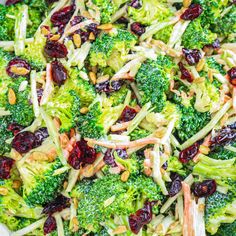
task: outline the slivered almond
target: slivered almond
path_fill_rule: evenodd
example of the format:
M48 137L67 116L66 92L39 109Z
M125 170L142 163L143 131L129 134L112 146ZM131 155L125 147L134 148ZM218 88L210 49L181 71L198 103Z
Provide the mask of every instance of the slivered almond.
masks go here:
M68 181L65 181L63 184L63 189L66 189L68 185Z
M15 74L20 75L27 75L30 71L27 69L23 67L11 66L10 71Z
M108 24L103 24L98 26L97 28L103 30L111 30L113 27L114 26L110 23L106 23Z
M208 71L208 77L211 83L212 81L213 83L213 72L210 68Z
M183 0L183 5L186 9L187 8L191 5L192 0Z
M81 47L81 36L78 34L74 34L73 37L73 41L76 47L79 48Z
M89 111L88 107L83 107L80 109L80 113L85 114Z
M78 231L79 227L79 222L77 218L78 217L73 217L72 221L73 225L73 232L74 232Z
M4 187L0 187L0 195L4 196L8 194L8 189Z
M65 148L69 142L69 138L68 137L66 134L60 134L60 143L62 148Z
M50 38L51 41L58 41L60 39L60 35L58 34L56 34L51 37Z
M115 235L117 235L125 233L127 230L126 226L122 225L120 226L119 226L115 229L114 229L112 233Z
M34 160L39 161L46 161L50 158L45 153L36 151L37 152L33 152L30 157L31 158Z
M95 36L93 32L92 31L89 35L89 40L95 40Z
M99 77L98 76L96 83L101 83L107 81L109 79L109 75L104 75Z
M78 208L78 202L77 198L73 198L73 201L75 208Z
M54 161L57 155L57 152L55 148L50 149L47 153L46 153L48 157L48 161L50 162Z
M41 29L41 33L45 36L47 36L50 32L46 27L42 27Z
M10 88L8 91L8 100L10 105L14 105L16 102L16 96L14 90Z
M95 73L91 71L90 73L89 71L89 76L92 83L95 84L96 84L96 74Z
M128 179L130 175L130 172L128 170L124 171L121 175L121 180L122 182L126 182Z
M12 186L13 189L17 189L21 186L21 182L18 180L14 180Z
M201 144L199 150L202 154L206 154L206 155L210 152L210 148L206 146L202 145Z
M196 67L196 69L198 72L202 70L204 67L205 63L205 59L203 57L198 63Z

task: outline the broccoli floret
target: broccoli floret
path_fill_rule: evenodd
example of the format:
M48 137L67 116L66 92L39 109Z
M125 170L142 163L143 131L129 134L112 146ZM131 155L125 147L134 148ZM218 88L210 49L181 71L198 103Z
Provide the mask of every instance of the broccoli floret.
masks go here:
M234 158L236 156L235 152L229 150L224 148L225 147L219 146L217 146L207 155L211 158L218 160L228 160Z
M236 234L236 219L233 223L229 224L222 224L218 230L215 236L226 236L230 235L235 236Z
M7 82L4 80L9 79L9 77L6 72L6 68L8 64L9 61L13 59L14 55L0 48L0 83L2 83L2 81ZM0 92L2 92L2 85L1 88Z
M222 18L215 19L214 21L215 23L213 27L213 31L221 36L226 37L230 35L232 33L236 33L236 6L233 4L231 7L230 11L225 14Z
M116 215L126 218L130 213L134 213L138 208L137 204L143 204L147 200L161 200L162 197L159 186L154 183L152 179L144 176L143 175L139 176L130 177L127 182L122 182L119 175L108 175L98 179L94 180L90 180L90 185L85 181L79 182L77 186L73 191L71 195L79 198L78 211L77 215L81 227L89 231L98 233L102 230L101 221L106 228L110 227L111 221L115 226L115 222L113 220Z
M210 196L206 199L205 218L206 229L209 233L214 234L215 234L222 223L231 223L235 221L236 217L236 212L235 208L236 202L235 196L231 193L229 192L225 194L219 192L215 192L214 194Z
M42 210L42 208L40 207L35 207L33 208L28 206L24 199L12 188L13 182L12 180L1 180L0 178L0 186L2 190L6 191L6 195L0 195L0 204L1 208L0 215L0 222L6 224L11 230L15 230L21 228L22 224L22 221L20 217L24 217L27 222L30 219L36 219L40 218Z
M38 161L25 161L22 163L20 162L16 165L20 173L21 177L23 181L23 194L24 198L29 205L43 205L53 200L57 194L61 189L63 182L67 176L67 172L61 173L62 174L53 175L55 171L63 167L63 166L58 158L54 162Z
M24 5L23 3L19 3L14 5L8 6L0 5L0 40L5 41L14 40L15 34L15 29L14 31L15 25L15 17L17 16L21 9ZM32 37L36 31L42 21L43 11L40 10L40 8L36 8L29 6L28 9L29 20L30 24L27 28L27 37Z
M166 93L168 89L169 85L169 80L170 76L169 74L174 65L170 57L164 56L159 56L156 61L148 59L141 66L135 78L137 83L137 87L140 93L141 97L141 104L143 105L151 101L153 108L154 106L154 111L159 112L164 108L166 101Z
M227 74L226 73L224 69L223 70L224 66L223 65L218 63L215 59L214 57L207 57L206 60L206 62L205 66L207 67L206 70L209 68L212 69L213 69L217 72L223 75Z
M137 9L133 7L130 6L128 9L128 13L131 18L135 21L137 21L143 24L150 25L153 21L157 21L159 22L164 21L169 18L173 14L170 9L167 5L166 2L162 1L148 0L143 0L142 3L142 7Z
M123 109L123 104L118 105L116 106L112 106L113 104L112 105L113 100L110 101L109 99L98 96L90 107L88 113L84 114L81 114L78 119L77 126L79 131L82 136L82 137L93 138L97 138L97 139L103 136L108 132L110 128L118 119Z
M126 97L129 90L126 85L124 85L119 89L121 90L113 92L109 95L109 99L114 107L115 106L116 106L124 102Z
M137 127L139 128L137 128L132 132L129 134L130 138L131 141L139 139L144 138L151 134L151 132L144 129Z
M164 43L168 43L170 37L173 29L173 25L170 25L166 27L157 32L154 36L154 37L156 40L160 40L164 42Z
M187 107L181 104L177 106L181 115L181 119L180 119L178 127L177 126L176 131L175 133L182 143L191 137L204 127L211 119L210 113L208 112L199 112L191 106Z
M77 94L74 90L67 90L65 86L64 88L63 85L59 90L45 106L45 111L50 115L54 117L58 117L59 118L61 123L60 128L60 132L68 132L73 128L76 126L76 120L77 120L80 113L79 111L80 107L80 100Z
M9 119L10 121L9 117L0 117L0 155L4 155L2 154L7 153L10 151L11 147L11 145L5 142L5 141L13 136L11 132L7 130L8 124L10 123Z
M66 82L64 86L68 89L73 89L78 95L80 99L81 105L82 106L88 106L92 103L96 96L95 88L87 81L86 81L79 76L79 70L75 68L69 70L69 78Z
M207 27L203 27L201 24L201 19L199 18L196 19L190 22L182 37L182 44L185 48L194 49L201 49L206 45L212 44L217 37L217 35L211 32Z
M173 156L172 156L168 158L167 163L167 171L170 172L175 172L179 174L180 175L185 176L186 174L186 170L184 170L184 166L183 165L179 160L177 157Z
M135 44L137 39L136 36L125 30L118 29L117 32L110 34L103 33L101 36L96 39L91 48L89 58L91 65L94 66L98 65L102 67L110 66L114 71L118 70L123 66L124 62L125 62L123 58Z

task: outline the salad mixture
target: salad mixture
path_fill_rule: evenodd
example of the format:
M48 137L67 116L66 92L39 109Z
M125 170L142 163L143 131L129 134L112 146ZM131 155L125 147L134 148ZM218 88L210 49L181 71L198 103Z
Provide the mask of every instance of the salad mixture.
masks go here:
M4 5L0 5L0 217L1 227L8 230L0 236L44 236L107 236L112 235L129 236L133 235L146 236L203 236L207 235L236 236L236 0L230 0L7 0Z

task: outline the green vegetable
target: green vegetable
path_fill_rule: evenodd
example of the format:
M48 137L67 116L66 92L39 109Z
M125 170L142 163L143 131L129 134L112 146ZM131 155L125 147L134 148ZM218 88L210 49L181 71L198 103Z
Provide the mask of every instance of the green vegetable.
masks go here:
M67 175L66 171L60 174L53 175L55 171L59 169L63 166L58 158L54 162L38 161L28 161L30 162L24 161L23 163L19 162L17 166L23 181L23 194L24 198L28 204L33 206L36 205L43 205L53 200L57 194L58 194Z
M139 139L144 138L151 134L152 133L144 129L137 127L139 128L137 128L132 132L130 133L130 137L131 141Z
M183 176L187 175L186 174L186 170L184 170L184 168L182 164L178 159L177 157L173 156L172 156L168 158L167 163L167 171L170 172L175 172Z
M135 44L137 39L136 36L125 30L118 29L116 33L108 34L104 33L99 37L96 39L91 48L89 58L91 65L94 66L99 65L97 66L103 67L110 66L114 71L118 71L123 65L125 61L123 57L127 55L129 51Z
M222 224L218 230L215 236L226 236L230 235L235 236L236 234L236 219L233 223L229 224Z

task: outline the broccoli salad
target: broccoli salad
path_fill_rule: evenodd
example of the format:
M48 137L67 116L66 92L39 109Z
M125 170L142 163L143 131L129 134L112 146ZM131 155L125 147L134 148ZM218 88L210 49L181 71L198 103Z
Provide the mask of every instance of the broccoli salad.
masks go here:
M236 236L236 0L6 0L0 6L0 236L7 236L136 236Z

